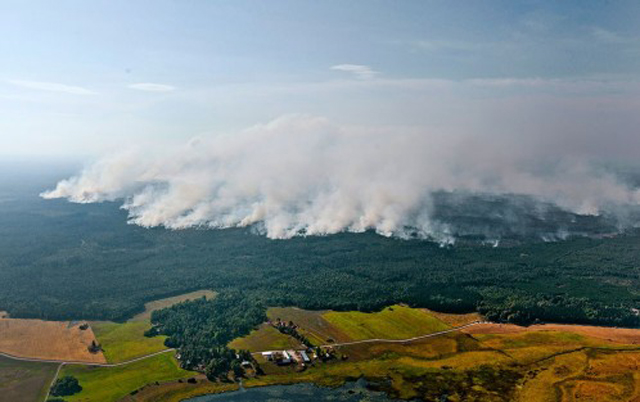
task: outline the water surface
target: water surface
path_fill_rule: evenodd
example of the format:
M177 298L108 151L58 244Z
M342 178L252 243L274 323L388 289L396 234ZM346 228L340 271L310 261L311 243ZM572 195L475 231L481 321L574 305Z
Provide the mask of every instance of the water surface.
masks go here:
M385 393L368 390L364 379L359 381L346 383L344 386L336 388L329 388L319 387L312 384L307 384L281 385L243 389L238 391L219 394L207 395L186 400L185 402L313 402L321 402L325 401L338 402L395 402L400 400L388 398Z

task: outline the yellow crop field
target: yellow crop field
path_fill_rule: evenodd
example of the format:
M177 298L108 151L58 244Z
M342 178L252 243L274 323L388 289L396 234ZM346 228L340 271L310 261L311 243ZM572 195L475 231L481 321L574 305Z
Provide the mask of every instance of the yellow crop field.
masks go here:
M6 319L0 319L0 351L14 356L51 360L89 362L99 363L107 361L102 353L91 353L88 348L96 338L91 328L81 329L81 323L75 322L60 322L25 319Z

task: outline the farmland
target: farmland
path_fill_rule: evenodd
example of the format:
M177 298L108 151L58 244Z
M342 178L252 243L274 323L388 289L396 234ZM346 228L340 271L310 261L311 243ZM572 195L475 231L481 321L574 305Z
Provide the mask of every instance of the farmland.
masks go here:
M429 312L400 305L393 305L375 313L324 311L311 311L294 308L268 308L267 315L271 320L280 319L286 322L291 321L300 327L299 331L317 345L338 342L345 342L376 338L389 339L403 339L423 335L448 329L450 326Z
M122 366L114 367L96 367L73 365L64 366L59 376L71 375L77 378L83 389L79 394L64 398L69 401L98 402L114 402L124 397L130 393L148 384L158 382L164 382L192 376L196 373L182 370L172 353L168 352L143 360Z
M377 387L396 397L438 400L444 393L457 400L516 401L559 401L566 402L578 400L609 401L635 400L640 394L640 347L636 343L640 330L552 324L523 327L512 325L479 324L454 333L403 343L366 343L336 347L338 354L347 356L347 360L336 360L323 363L316 361L304 371L275 365L257 357L266 375L244 381L246 387L303 382L313 382L320 385L337 386L350 379L364 376ZM363 335L342 324L350 316L358 329L362 327L376 335L398 336L398 331L389 329L389 323L403 323L404 317L411 317L419 310L401 306L394 306L377 313L338 313L327 311L309 311L292 308L272 308L267 311L270 318L290 319L299 326L299 332L315 334L320 340L332 335L342 341ZM427 331L449 327L433 315L434 321L425 319L423 329ZM244 338L242 342L252 342L255 349L265 347L257 331ZM449 317L440 315L441 319L466 324L481 318L476 316Z
M365 377L374 389L384 391L392 397L436 401L446 394L453 400L512 401L528 402L547 401L573 402L579 401L631 401L640 396L640 330L552 324L527 327L503 324L477 324L457 331L405 342L370 342L340 346L341 342L375 338L392 339L410 338L452 328L451 323L467 324L481 317L474 315L446 315L400 305L394 305L373 313L302 310L297 308L268 308L268 318L293 321L301 333L313 334L318 342L332 339L338 358L327 361L316 360L304 369L294 366L278 366L256 356L264 375L251 375L243 381L245 387L311 382L323 386L337 386L356 378ZM228 391L238 388L236 383L210 382L201 374L181 369L172 352L167 352L146 359L116 367L64 365L59 376L70 375L78 379L84 390L65 399L70 402L79 401L124 402L177 401L202 394ZM152 345L144 345L144 340L161 340L165 338L146 338L140 334L150 324L145 320L123 323L100 323L95 327L109 349L121 359L155 349ZM31 385L28 392L44 392L57 366L0 360L1 383L8 395L16 396L16 372L20 372L20 381L40 384L40 388ZM229 343L230 347L255 351L300 348L301 344L290 336L282 333L265 322L250 333Z
M287 335L281 333L276 329L270 325L266 324L262 324L261 326L245 337L239 338L234 340L227 345L231 348L238 350L248 350L252 352L279 349L298 349L304 346L300 342Z
M44 363L24 362L14 360L6 358L0 356L0 402L31 402L43 400L47 392L49 386L58 367L57 364Z
M145 304L145 311L135 316L131 319L123 323L119 323L107 321L97 321L91 323L97 339L102 347L105 356L108 362L113 363L126 361L166 349L164 345L165 336L145 337L143 333L151 327L150 319L152 312L189 300L199 299L204 297L210 299L215 297L216 293L209 290L202 290L152 301Z
M115 363L125 361L159 351L166 349L164 342L165 337L161 336L150 338L144 336L144 332L151 327L150 321L132 321L123 323L105 322L92 322L92 326L96 335L97 339L102 346L104 355L109 363Z
M376 313L350 312L328 312L323 314L323 318L332 325L345 334L352 340L373 339L377 338L388 339L404 339L449 329L448 325L429 314L421 310L399 305L394 305Z
M95 337L91 327L83 328L79 322L58 322L38 320L14 319L6 318L0 320L0 351L14 356L52 360L89 362L98 363L106 361L102 353L90 353L88 349Z

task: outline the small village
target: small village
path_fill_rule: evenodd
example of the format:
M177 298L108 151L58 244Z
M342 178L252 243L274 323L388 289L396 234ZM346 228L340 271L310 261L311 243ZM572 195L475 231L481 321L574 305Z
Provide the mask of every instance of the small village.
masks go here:
M271 362L279 366L296 365L301 369L305 369L308 365L317 360L326 361L335 358L335 350L331 347L323 347L315 346L303 335L298 331L299 327L291 321L287 322L279 319L272 321L268 321L268 324L272 326L282 333L290 336L299 341L307 349L299 350L294 349L280 350L276 350L260 352L260 354L267 362Z

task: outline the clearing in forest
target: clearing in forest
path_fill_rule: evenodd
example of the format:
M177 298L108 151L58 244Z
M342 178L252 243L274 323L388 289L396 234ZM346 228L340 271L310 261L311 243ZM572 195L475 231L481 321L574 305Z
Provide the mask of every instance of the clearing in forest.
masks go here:
M248 335L244 337L236 339L229 343L228 347L237 350L247 350L253 352L272 350L297 349L304 347L301 343L289 335L283 334L271 325L264 323L257 329L253 331Z
M47 360L71 361L101 363L106 362L104 355L100 352L96 353L89 352L89 346L96 339L91 327L86 327L80 322L60 322L26 319L0 319L0 351L14 356Z
M195 300L204 297L208 299L211 299L215 297L217 293L211 290L200 290L189 293L167 298L160 299L145 303L145 311L133 317L130 321L146 321L150 320L152 312L158 310L189 300Z
M40 401L44 399L47 393L50 384L59 364L49 363L23 362L5 358L0 356L0 402L27 402Z

